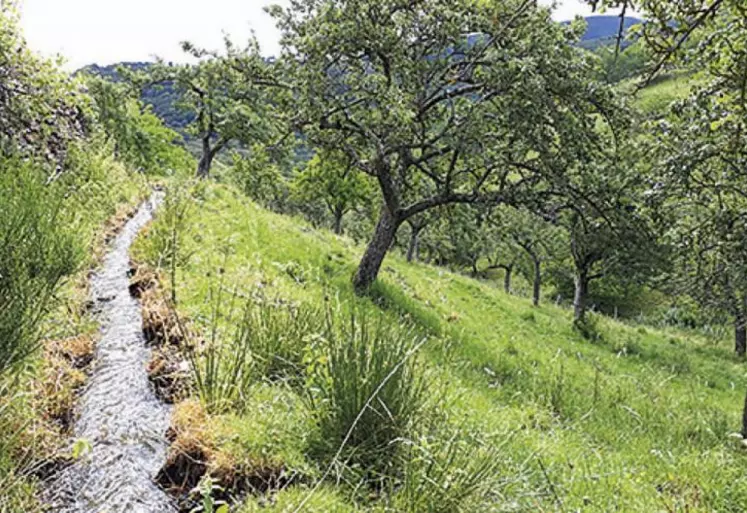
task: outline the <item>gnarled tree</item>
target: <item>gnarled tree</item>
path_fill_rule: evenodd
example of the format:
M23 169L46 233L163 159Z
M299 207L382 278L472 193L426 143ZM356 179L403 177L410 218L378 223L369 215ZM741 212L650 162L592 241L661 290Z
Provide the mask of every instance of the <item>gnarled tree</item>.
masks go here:
M544 179L562 177L565 154L578 154L598 136L592 114L610 98L607 90L593 82L592 60L572 44L581 31L576 25L565 26L552 22L549 11L532 0L489 1L455 0L292 0L287 10L277 7L270 9L281 27L284 59L294 91L296 121L310 141L319 147L344 150L359 171L374 177L384 198L376 228L353 279L357 292L365 292L378 275L382 263L401 224L430 209L456 203L521 203ZM420 180L428 181L427 194L410 194L413 185Z

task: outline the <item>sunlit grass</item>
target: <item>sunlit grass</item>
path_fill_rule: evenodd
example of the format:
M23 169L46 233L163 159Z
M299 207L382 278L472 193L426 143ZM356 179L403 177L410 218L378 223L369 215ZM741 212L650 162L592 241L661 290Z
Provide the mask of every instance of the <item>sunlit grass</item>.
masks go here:
M729 346L685 333L625 325L606 318L599 319L600 340L592 343L583 339L571 328L571 313L552 304L534 308L528 299L503 294L498 283L481 282L425 264L408 264L399 255L388 256L372 300L358 300L360 304L378 307L394 324L406 318L435 339L424 348L430 373L449 390L445 422L501 440L500 471L507 478L492 493L497 502L524 511L742 511L747 501L747 457L728 435L739 430L746 371ZM228 186L210 185L201 193L203 198L189 220L188 251L194 252L176 285L183 312L197 324L206 322L208 307L205 299L220 267L226 281L246 293L321 306L325 297L351 298L350 276L363 249L344 238L313 230L303 221L262 211ZM343 486L337 495L353 497ZM145 251L147 241L139 240L139 251ZM244 419L253 426L250 413Z

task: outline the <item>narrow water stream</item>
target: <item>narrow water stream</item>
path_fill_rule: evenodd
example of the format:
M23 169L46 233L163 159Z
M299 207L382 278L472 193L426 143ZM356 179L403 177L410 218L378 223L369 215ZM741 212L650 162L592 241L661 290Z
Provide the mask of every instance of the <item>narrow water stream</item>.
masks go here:
M157 192L149 201L145 202L116 238L98 274L93 278L92 289L100 319L102 334L97 350L93 373L79 403L79 416L75 425L74 438L88 440L91 446L89 453L61 472L49 488L51 511L69 513L170 513L176 510L167 495L151 481L165 459L167 444L164 438L169 422L170 409L154 396L145 368L151 354L142 335L142 316L139 302L130 295L128 288L129 250L138 233L151 218L162 197Z

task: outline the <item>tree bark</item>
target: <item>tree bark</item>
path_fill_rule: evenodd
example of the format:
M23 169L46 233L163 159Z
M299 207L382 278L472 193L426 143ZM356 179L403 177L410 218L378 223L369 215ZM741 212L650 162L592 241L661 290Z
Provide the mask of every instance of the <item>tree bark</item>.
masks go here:
M412 262L418 260L418 255L419 237L421 229L412 227L411 230L411 235L407 253L407 262Z
M541 269L541 261L538 257L533 259L534 269L533 292L533 306L538 307L540 303L541 293L541 284L542 280Z
M394 240L398 228L401 222L392 215L387 206L383 206L381 212L380 217L373 236L364 254L353 279L354 288L357 294L361 295L367 292L377 277L384 259Z
M579 322L584 321L587 307L586 303L588 291L588 271L585 269L577 270L575 278L574 309L574 321Z
M334 233L338 235L342 235L343 233L342 223L344 214L344 209L337 207L333 213L334 219L334 223L333 227Z
M213 158L214 155L210 145L210 138L209 137L203 137L202 142L202 153L198 165L196 174L198 178L205 179L209 177Z
M504 267L505 272L504 279L504 292L511 295L511 285L512 279L513 265L508 265Z
M476 279L479 275L479 270L477 266L477 260L473 259L471 263L471 277Z
M738 356L744 357L747 352L747 316L744 312L737 315L735 322L735 351Z

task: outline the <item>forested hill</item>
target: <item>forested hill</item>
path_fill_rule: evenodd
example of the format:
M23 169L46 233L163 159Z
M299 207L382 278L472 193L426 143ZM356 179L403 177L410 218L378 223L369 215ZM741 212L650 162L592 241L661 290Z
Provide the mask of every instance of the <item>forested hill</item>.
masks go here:
M148 88L144 91L143 98L145 103L152 106L154 113L160 117L169 127L181 131L193 120L193 114L180 110L176 105L178 96L169 85ZM588 28L581 40L581 46L592 49L607 44L613 43L617 37L620 21L618 16L604 15L586 17ZM85 67L78 71L96 74L113 80L117 79L116 67L125 66L135 70L141 70L150 67L150 62L123 62L105 66L94 64ZM624 27L627 29L642 21L636 18L626 18Z
M620 24L620 20L619 16L601 15L586 17L587 29L581 40L581 45L586 48L595 48L602 45L611 43L615 41L619 32ZM642 20L632 17L626 17L623 28L627 31L631 27L642 22Z
M178 95L169 84L146 88L143 93L142 98L144 102L152 107L155 114L164 121L167 126L181 132L193 119L195 114L179 109L177 105ZM85 72L101 76L117 82L117 69L120 65L135 70L144 70L152 65L148 62L123 62L111 65L103 66L92 64L81 69L77 73Z

